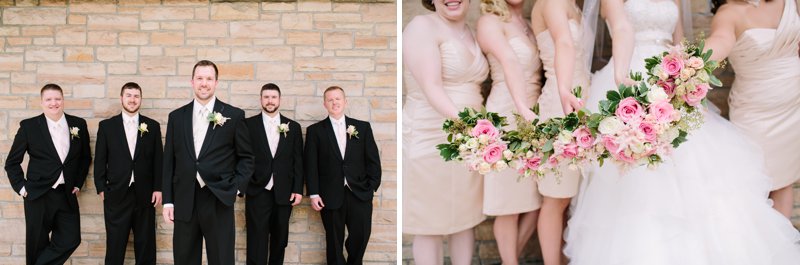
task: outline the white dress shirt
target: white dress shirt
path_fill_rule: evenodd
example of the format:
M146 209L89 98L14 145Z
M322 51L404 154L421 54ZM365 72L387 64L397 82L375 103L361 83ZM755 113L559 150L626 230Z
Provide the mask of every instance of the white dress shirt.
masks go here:
M269 148L273 158L275 156L280 137L278 130L280 123L280 112L274 118L269 116L266 112L262 111L262 118L264 127L268 142ZM274 185L274 174L273 174L265 187L266 190L271 190Z
M209 114L213 113L214 106L217 98L213 96L208 103L204 106L194 99L193 110L193 136L196 159L198 157L204 141L207 131L209 125L208 116ZM196 178L201 188L206 185L199 173L196 174Z
M128 148L132 159L134 158L136 144L138 139L138 126L139 116L138 112L131 116L126 113L122 113L123 125L126 136ZM132 170L130 179L129 184L129 188L134 182L134 171Z
M59 157L62 162L65 162L66 157L68 153L70 146L70 137L71 137L67 121L63 113L61 117L58 121L53 121L48 118L46 118L47 123L50 134ZM65 183L63 172L63 169L60 174L58 179L52 187L54 190L57 186Z

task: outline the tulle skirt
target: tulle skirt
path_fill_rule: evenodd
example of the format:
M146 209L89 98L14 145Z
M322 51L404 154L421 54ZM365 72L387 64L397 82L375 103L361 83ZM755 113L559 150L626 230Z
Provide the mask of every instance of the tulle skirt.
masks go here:
M705 111L705 125L689 134L687 142L682 144L666 161L654 169L639 167L622 174L614 163L586 168L579 194L573 201L572 214L565 232L565 253L573 264L603 265L608 264L664 264L701 265L800 264L800 234L785 217L773 209L768 196L772 183L766 174L761 149L729 122L714 112ZM591 83L613 88L613 66L609 65L595 74ZM590 106L606 94L593 86L588 102ZM642 56L635 52L633 62L644 60ZM643 70L643 66L632 64L631 69Z

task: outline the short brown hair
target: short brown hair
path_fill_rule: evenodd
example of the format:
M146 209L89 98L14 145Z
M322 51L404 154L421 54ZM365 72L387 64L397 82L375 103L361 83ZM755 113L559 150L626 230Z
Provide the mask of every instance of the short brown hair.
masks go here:
M40 91L40 96L42 96L44 92L48 90L52 90L60 92L62 95L63 97L63 90L59 85L50 83L43 86Z
M280 89L276 84L272 83L268 83L264 85L263 85L260 93L263 93L263 91L268 90L273 90L278 92L278 93L280 97L281 93Z
M343 95L345 95L345 91L341 87L337 86L330 86L325 90L323 94L323 99L325 95L330 91L336 90L340 90L341 91Z
M124 92L124 90L128 89L132 89L139 90L140 94L142 93L142 89L141 88L137 83L133 82L128 82L123 85L120 91L120 96L122 96Z
M196 68L202 66L212 66L215 72L215 79L218 79L218 69L216 65L212 62L208 60L201 60L194 65L192 73L192 80L194 77Z
M436 11L436 9L433 3L433 0L421 0L423 7L431 11Z

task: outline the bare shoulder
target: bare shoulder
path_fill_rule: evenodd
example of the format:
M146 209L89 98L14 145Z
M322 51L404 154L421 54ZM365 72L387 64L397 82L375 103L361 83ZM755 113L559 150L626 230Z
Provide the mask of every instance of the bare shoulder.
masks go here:
M402 34L419 34L427 31L432 27L438 26L434 22L432 16L436 14L430 14L426 15L419 15L414 17L406 26Z

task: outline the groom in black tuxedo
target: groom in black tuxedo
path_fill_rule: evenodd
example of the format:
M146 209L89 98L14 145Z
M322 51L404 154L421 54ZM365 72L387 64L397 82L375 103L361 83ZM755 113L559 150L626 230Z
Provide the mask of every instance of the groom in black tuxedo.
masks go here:
M98 132L95 152L94 179L97 192L103 200L105 224L107 234L105 264L123 264L129 235L132 229L134 236L134 247L136 264L156 264L155 206L161 204L162 167L162 144L160 123L138 113L141 104L142 88L137 84L129 81L121 89L120 96L123 109L122 113L100 122Z
M219 100L214 95L217 84L218 70L213 62L203 60L194 65L191 82L194 93L194 101L169 113L163 164L163 197L164 203L163 216L166 223L175 223L173 238L174 258L175 264L201 264L202 245L205 238L208 262L211 265L225 265L234 264L234 248L235 234L233 206L237 195L243 196L253 172L253 155L250 143L250 135L244 120L244 111Z
M258 115L252 116L246 120L251 135L254 148L255 164L255 173L248 186L246 202L247 250L247 265L283 264L284 254L288 241L290 215L293 207L301 202L303 189L302 134L300 124L284 116L279 113L281 90L276 84L268 83L261 88L260 97L260 103L263 111Z
M54 84L47 84L41 90L41 105L44 113L35 117L22 120L6 160L5 167L9 181L14 190L24 198L26 228L26 263L30 265L37 264L64 264L80 244L80 216L77 196L86 179L91 161L91 156L87 126L84 119L63 113L64 99L61 87ZM26 151L29 158L26 178L21 166Z
M304 155L305 170L307 178L307 188L310 195L312 208L320 212L326 234L326 255L328 264L361 264L370 237L373 193L378 189L381 179L381 168L378 149L374 140L370 123L346 117L343 113L347 103L343 89L333 85L324 91L324 105L328 112L329 117L308 127ZM343 242L348 255L346 262L343 254ZM346 226L349 234L346 242L344 238L344 230Z

